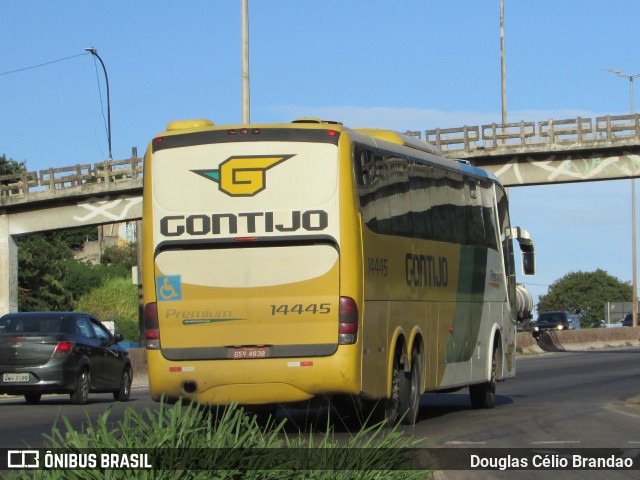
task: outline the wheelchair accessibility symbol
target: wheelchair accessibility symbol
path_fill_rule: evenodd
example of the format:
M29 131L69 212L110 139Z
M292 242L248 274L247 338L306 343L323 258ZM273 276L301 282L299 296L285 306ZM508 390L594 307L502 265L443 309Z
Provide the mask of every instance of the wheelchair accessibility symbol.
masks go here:
M159 276L156 278L157 296L158 301L177 301L182 300L181 279L181 275L168 275L166 276Z

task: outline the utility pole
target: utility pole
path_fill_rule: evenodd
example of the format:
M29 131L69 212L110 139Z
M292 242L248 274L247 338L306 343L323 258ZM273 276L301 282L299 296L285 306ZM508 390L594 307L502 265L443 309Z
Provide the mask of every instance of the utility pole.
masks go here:
M241 21L242 25L241 32L242 73L242 124L250 124L250 94L249 71L249 51L248 0L241 0Z
M635 178L631 177L632 195L632 267L632 325L635 329L638 325L638 305L637 282L637 267L636 244L636 203ZM604 69L620 77L629 79L630 83L630 109L631 115L634 115L634 79L640 77L640 74L626 74L618 70Z
M506 90L506 75L505 52L504 17L504 0L500 0L500 34L501 56L501 93L502 115L502 124L507 124Z

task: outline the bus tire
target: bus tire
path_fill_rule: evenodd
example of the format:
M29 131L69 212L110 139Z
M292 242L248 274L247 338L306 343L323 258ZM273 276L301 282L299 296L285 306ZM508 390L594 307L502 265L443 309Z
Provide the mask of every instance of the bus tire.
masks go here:
M480 384L470 385L469 387L470 399L474 408L481 409L489 409L495 407L495 400L497 365L497 361L496 357L498 350L495 346L492 353L491 373L489 381Z
M403 372L400 372L398 355L397 352L394 356L392 368L391 389L391 396L382 400L381 410L382 422L384 422L386 426L391 427L395 426L399 420L400 404L400 377Z
M411 358L411 367L410 372L400 372L399 412L401 424L412 425L416 423L418 417L420 404L421 362L421 358L420 354L417 350L413 350Z

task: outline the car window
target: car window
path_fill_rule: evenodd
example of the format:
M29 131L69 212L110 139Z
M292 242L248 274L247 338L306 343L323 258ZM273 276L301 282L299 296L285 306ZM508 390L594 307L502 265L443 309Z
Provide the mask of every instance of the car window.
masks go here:
M50 318L44 318L40 319L39 324L39 332L59 332L63 330L64 317L52 317Z
M85 317L78 317L76 321L76 327L78 335L87 338L94 338L95 336L87 318Z
M92 320L92 325L96 335L96 337L103 341L112 339L109 331L96 321Z

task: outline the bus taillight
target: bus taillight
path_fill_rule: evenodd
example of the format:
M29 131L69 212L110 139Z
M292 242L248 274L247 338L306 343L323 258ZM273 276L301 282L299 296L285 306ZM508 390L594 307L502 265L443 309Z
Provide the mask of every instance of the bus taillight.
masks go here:
M358 310L356 302L351 297L340 297L339 312L339 339L338 343L342 345L352 344L356 343L358 326Z
M160 349L160 334L158 321L157 306L156 301L145 305L144 313L145 335L145 344L147 349Z

